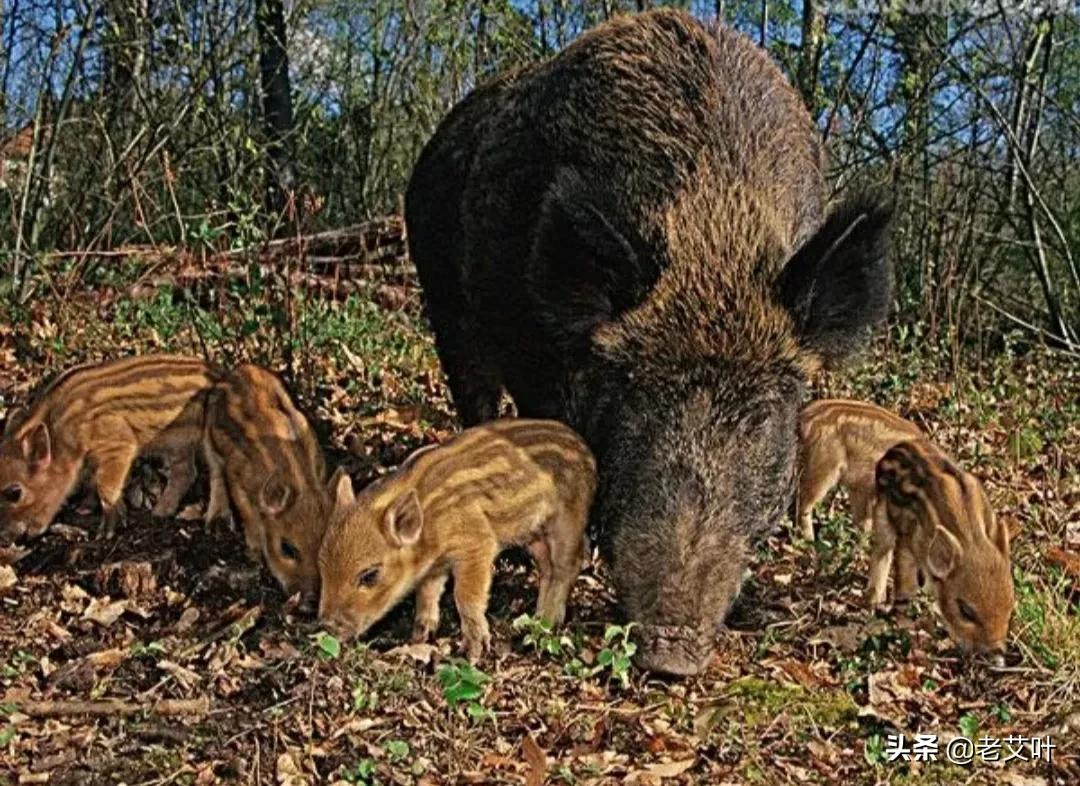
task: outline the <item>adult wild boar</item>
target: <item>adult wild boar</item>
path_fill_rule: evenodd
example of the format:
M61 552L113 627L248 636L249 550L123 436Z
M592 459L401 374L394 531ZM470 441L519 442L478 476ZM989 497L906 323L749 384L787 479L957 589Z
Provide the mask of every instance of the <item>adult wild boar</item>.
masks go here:
M850 200L823 220L822 148L818 135L798 96L764 53L734 31L710 32L684 12L661 10L616 19L589 32L550 61L512 72L477 89L447 116L419 158L405 199L408 236L452 394L466 425L493 418L504 386L524 416L562 419L582 434L596 455L601 477L592 519L605 544L621 604L638 627L639 665L657 671L689 675L703 668L747 565L752 541L776 523L790 498L797 433L796 416L810 373L856 348L890 302L891 271L882 251L889 212L871 200Z

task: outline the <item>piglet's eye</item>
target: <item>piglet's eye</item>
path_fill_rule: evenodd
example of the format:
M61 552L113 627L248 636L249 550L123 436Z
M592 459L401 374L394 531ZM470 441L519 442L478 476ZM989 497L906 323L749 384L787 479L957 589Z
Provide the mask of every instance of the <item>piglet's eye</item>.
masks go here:
M972 624L978 624L978 616L973 607L964 600L961 599L957 601L958 609L962 617L968 622Z
M12 484L4 489L0 494L0 498L6 503L12 505L19 503L23 495L23 488L18 484Z
M297 562L300 558L299 550L288 540L282 540L281 545L281 549L282 555L286 558Z
M359 573L356 580L357 586L364 587L371 587L378 581L379 575L379 567L370 567Z

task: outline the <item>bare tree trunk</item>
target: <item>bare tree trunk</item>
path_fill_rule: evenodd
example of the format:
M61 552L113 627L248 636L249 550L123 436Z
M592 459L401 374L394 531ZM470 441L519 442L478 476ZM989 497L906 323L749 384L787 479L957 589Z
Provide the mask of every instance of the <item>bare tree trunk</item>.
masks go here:
M474 71L477 82L481 81L487 65L487 21L486 4L485 0L480 0L475 42L474 55Z
M1029 107L1034 87L1031 83L1031 76L1043 47L1043 42L1050 30L1044 19L1035 22L1036 30L1029 43L1023 59L1019 64L1020 70L1016 77L1016 93L1011 120L1014 131L1022 140L1025 136L1024 130L1029 124ZM1014 209L1021 178L1015 157L1009 156L1009 183L1007 209L1010 214Z
M7 17L0 13L0 34L4 39L2 45L2 56L0 60L3 64L3 69L0 75L0 129L6 125L6 113L7 103L14 58L13 56L15 45L17 30L19 24L20 4L19 0L12 0L11 7ZM5 19L7 23L7 30L3 30Z
M759 44L762 48L766 48L768 29L768 0L761 0L761 8L759 34Z
M816 116L817 106L817 83L824 25L822 12L816 0L803 0L803 11L801 33L801 50L797 76L799 90L807 107L812 114Z
M1070 347L1077 345L1077 335L1068 322L1049 264L1039 222L1034 184L1026 179L1024 192L1027 224L1030 235L1032 266L1043 294L1052 333L1058 336ZM1050 23L1042 22L1034 40L1034 50L1030 59L1033 64L1042 55L1039 77L1030 86L1031 95L1029 121L1016 130L1024 149L1016 151L1017 157L1023 156L1022 165L1029 174L1038 151L1038 143L1045 100L1044 93L1046 76L1049 68L1052 39L1050 35ZM1028 86L1024 84L1020 88L1026 91Z
M144 76L149 38L149 15L148 0L105 0L104 7L106 30L103 43L104 73L103 89L110 108L114 117L132 120L137 112L138 88Z
M296 183L292 136L294 127L288 55L286 45L286 30L283 0L255 0L255 10L258 39L264 128L267 138L267 176L265 203L268 211L272 216L282 216Z

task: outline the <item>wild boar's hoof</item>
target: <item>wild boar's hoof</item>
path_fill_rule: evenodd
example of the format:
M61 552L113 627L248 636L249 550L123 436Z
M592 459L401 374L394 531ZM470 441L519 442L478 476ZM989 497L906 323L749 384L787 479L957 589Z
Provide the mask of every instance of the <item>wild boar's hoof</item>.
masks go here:
M678 676L693 676L703 672L711 659L714 645L713 631L705 631L689 626L671 626L644 624L634 626L634 637L639 647L633 661L639 668L656 673Z

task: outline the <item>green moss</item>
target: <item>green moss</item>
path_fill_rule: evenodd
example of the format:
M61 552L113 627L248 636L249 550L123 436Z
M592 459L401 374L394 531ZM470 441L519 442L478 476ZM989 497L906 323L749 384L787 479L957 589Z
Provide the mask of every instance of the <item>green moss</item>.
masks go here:
M838 689L822 689L810 691L800 686L773 682L756 677L745 677L730 683L724 695L732 702L733 714L743 714L742 720L747 727L755 727L768 724L783 712L796 723L801 719L818 726L838 728L856 720L858 708L851 696L845 691Z

